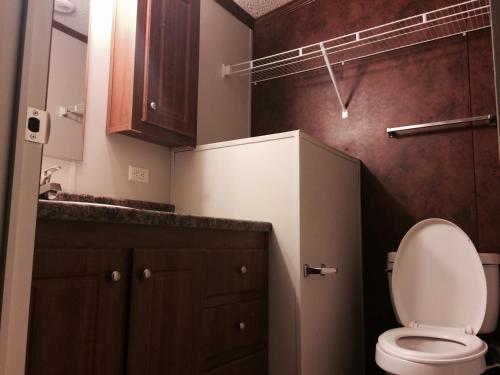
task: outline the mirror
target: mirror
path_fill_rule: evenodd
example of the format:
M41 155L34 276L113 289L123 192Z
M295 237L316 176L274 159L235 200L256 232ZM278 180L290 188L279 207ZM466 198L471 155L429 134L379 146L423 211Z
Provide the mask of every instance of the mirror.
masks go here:
M44 148L44 156L67 160L78 161L83 159L86 77L87 48L89 21L89 6L90 0L55 0L53 22L47 101L47 109L51 115L51 132L49 142Z

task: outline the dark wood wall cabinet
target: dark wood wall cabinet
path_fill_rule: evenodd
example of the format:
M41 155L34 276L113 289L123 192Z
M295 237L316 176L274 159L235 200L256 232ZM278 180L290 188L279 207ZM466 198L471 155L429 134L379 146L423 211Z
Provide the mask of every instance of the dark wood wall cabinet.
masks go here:
M224 230L193 229L153 226L72 222L53 220L38 220L30 314L26 375L41 375L263 375L267 374L267 251L268 233Z
M196 144L200 13L200 0L133 0L116 2L112 42L112 49L107 130L108 134L117 133L131 136L166 146L195 146Z

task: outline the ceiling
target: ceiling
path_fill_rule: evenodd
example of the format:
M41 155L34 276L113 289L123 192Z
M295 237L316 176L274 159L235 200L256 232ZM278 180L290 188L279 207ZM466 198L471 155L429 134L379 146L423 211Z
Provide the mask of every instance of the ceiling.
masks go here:
M62 14L54 12L54 20L61 23L70 28L80 33L88 36L89 14L89 6L90 0L71 0L71 3L75 4L76 10L74 13L68 14Z
M76 7L76 11L71 14L64 14L54 13L54 19L59 22L75 30L84 35L88 35L88 29L89 7L90 0L70 0ZM255 18L262 16L294 0L233 0L251 15Z
M75 30L84 35L88 35L88 29L89 7L90 0L70 0L76 7L76 11L71 14L64 14L54 13L54 19L59 22ZM255 18L262 16L294 0L233 0L251 15Z
M255 18L262 16L281 6L282 6L294 0L234 0L235 2L251 15Z

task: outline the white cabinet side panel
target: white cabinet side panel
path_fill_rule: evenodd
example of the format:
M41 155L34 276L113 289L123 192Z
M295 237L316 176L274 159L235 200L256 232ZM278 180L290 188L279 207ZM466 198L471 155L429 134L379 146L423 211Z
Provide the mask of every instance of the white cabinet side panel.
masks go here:
M176 206L178 212L200 215L264 221L273 223L273 232L271 236L269 258L269 375L297 375L297 355L296 316L297 300L300 283L299 212L299 190L298 131L295 136L279 139L248 143L248 140L242 140L240 145L237 141L202 148L194 151L174 152L173 159L172 201Z
M323 263L328 267L338 267L338 273L322 277L314 275L301 279L300 329L301 375L363 374L363 332L361 242L360 193L360 167L359 162L311 142L301 137L300 148L300 172L301 262L317 268Z

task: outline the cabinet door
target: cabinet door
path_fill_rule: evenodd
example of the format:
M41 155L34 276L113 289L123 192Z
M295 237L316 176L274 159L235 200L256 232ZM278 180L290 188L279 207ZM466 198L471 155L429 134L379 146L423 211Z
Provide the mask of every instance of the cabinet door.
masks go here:
M39 249L35 251L31 300L26 375L116 375L125 373L124 363L126 350L125 337L126 328L129 255L127 250L59 249ZM115 270L114 281L111 276Z
M146 24L144 78L144 91L142 101L142 122L149 124L148 133L158 137L165 132L170 144L176 145L194 146L196 142L196 130L198 83L199 40L200 0L144 0L139 3L146 7Z
M193 375L199 372L199 351L200 323L202 315L201 270L201 252L193 250L151 249L134 249L129 337L129 348L128 375Z

